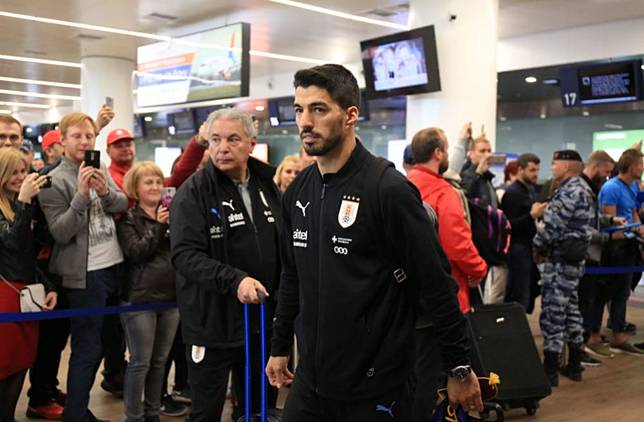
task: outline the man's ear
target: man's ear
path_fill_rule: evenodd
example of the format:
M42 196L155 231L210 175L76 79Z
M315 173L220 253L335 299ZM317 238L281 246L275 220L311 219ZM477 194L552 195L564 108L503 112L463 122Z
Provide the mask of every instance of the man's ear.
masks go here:
M351 126L355 126L358 120L359 115L359 111L358 107L354 106L350 106L346 111L347 119L347 125Z

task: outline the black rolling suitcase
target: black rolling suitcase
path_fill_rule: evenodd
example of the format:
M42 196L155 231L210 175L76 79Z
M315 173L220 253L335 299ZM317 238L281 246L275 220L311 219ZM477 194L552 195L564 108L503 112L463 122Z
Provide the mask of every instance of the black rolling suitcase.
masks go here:
M518 303L474 306L467 316L473 352L472 357L474 370L481 376L494 372L500 376L500 383L497 396L489 404L497 408L497 420L502 420L503 416L498 416L498 409L524 408L529 415L534 415L539 405L539 401L551 394L551 389L543 368L524 310Z
M278 422L282 421L280 409L267 409L267 378L264 373L261 378L261 409L259 414L252 414L251 410L252 406L251 397L251 366L250 361L251 357L250 342L249 307L252 305L244 304L244 319L245 341L245 378L244 382L245 392L245 403L244 416L240 417L236 422ZM265 315L264 295L259 292L260 300L260 319L261 357L262 367L264 367L266 360Z

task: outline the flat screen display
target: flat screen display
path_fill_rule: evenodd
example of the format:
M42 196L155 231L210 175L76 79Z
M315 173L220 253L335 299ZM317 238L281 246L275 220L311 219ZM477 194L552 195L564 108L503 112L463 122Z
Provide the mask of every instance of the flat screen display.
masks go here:
M164 42L160 42L139 47L137 51L137 103L139 107L174 104L242 96L248 96L250 29L250 24L239 23Z
M600 150L604 150L616 161L618 161L622 153L627 149L644 138L644 129L637 129L635 130L619 130L609 131L593 132L593 151Z
M631 60L618 62L581 66L568 66L560 69L560 82L562 93L562 103L564 107L609 103L636 101L642 99L642 60Z
M194 114L192 110L186 110L188 111L179 112L168 115L168 120L169 124L175 127L176 134L192 134L196 132L196 127L195 123Z
M369 98L375 98L431 92L440 90L440 83L434 26L429 26L361 42L362 59L367 89Z

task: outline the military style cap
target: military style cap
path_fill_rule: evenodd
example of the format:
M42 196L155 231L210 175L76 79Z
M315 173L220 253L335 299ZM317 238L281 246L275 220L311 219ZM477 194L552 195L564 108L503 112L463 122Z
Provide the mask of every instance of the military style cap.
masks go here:
M553 155L553 160L557 160L576 161L582 162L583 161L580 155L577 151L571 150L561 150L559 151L555 151Z

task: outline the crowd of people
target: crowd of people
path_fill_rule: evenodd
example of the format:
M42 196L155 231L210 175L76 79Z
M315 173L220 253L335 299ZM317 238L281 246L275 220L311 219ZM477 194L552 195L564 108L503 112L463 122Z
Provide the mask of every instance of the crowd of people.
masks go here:
M251 157L258 135L252 116L232 107L210 113L166 177L154 161L137 162L134 137L125 129L112 129L106 138L111 165L88 161L87 152L95 149L97 134L113 120L114 112L105 105L95 119L81 112L68 114L41 141L46 163L36 163L22 137L22 123L9 115L0 116L0 312L20 312L20 290L39 283L46 289L41 309L87 309L84 317L0 324L0 421L12 421L27 370L30 374L28 416L69 422L100 421L89 409L90 395L101 361L104 368L101 388L123 398L125 421L159 422L159 415L184 416L190 408L190 422L219 420L228 395L232 396L234 420L247 408L259 412L261 377L268 376L267 406L276 407L278 388L290 387L282 418L288 422L331 421L425 421L436 405L438 389L446 383L449 402L473 413L484 409L478 379L473 369L465 315L481 303L518 302L529 314L541 294L540 326L543 336L544 370L551 385L557 387L559 374L580 382L583 365L596 366L617 351L644 355L644 345L631 344L628 334L635 328L626 321L626 301L640 278L630 272L603 276L583 273L585 266L637 266L640 260L640 185L644 164L640 143L625 151L616 163L605 151L594 151L585 163L575 150L553 152L551 180L539 186L540 157L526 152L507 165L503 186L494 186L491 143L484 134L474 138L468 123L452 146L441 128L427 128L416 133L404 154L406 178L388 162L369 153L354 131L360 111L358 83L346 67L325 64L296 72L294 110L302 144L299 155L286 156L277 168ZM262 346L270 351L268 361L251 360L251 403L245 403L244 312L248 313L251 356L259 356ZM71 334L71 348L65 392L57 384L61 354ZM103 316L96 308L150 304L152 308ZM604 338L601 331L605 307L613 336ZM168 375L174 364L173 392L168 391ZM565 366L560 364L565 345L568 351ZM255 303L265 303L265 319ZM293 362L295 337L298 359ZM157 306L175 302L178 307Z

